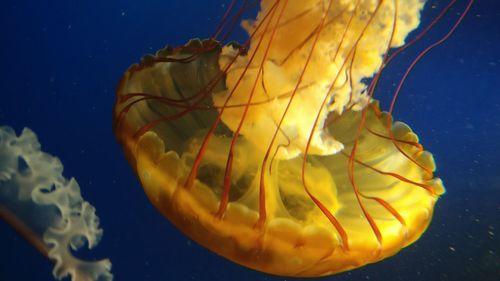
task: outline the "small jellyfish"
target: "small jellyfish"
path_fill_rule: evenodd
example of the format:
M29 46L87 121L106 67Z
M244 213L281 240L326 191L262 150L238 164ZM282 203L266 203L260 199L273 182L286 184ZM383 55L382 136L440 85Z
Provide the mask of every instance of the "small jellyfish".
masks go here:
M76 251L86 244L90 249L96 246L102 237L103 231L99 226L99 219L95 213L95 208L81 197L79 185L74 178L66 179L62 174L63 166L59 159L40 150L40 144L35 133L26 127L18 137L11 127L0 127L0 218L13 226L15 230L33 245L40 252L54 262L53 276L59 280L70 275L73 281L112 280L113 276L110 271L112 263L107 259L96 261L84 261L73 256L70 250Z

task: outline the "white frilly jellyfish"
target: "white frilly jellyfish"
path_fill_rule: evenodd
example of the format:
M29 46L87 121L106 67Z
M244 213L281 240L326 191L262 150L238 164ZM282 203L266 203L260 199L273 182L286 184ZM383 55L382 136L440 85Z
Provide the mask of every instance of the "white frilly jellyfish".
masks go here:
M103 231L99 226L99 219L95 213L95 208L81 197L79 185L74 178L66 179L62 174L63 166L59 159L40 150L40 144L35 133L26 127L18 137L11 127L0 127L0 217L15 228L18 232L43 254L55 263L53 274L55 278L61 279L70 275L73 281L112 280L113 276L110 271L112 263L107 259L96 261L86 261L78 259L72 255L70 247L74 252L86 244L90 249L96 246L102 237Z

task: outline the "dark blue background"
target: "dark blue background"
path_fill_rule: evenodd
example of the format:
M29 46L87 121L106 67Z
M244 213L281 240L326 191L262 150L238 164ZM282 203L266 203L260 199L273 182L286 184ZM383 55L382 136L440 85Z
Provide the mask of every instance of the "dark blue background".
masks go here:
M149 0L145 1L55 1L3 0L0 12L0 86L0 124L13 126L18 133L26 125L38 134L43 150L59 157L64 164L66 177L75 177L80 184L84 198L96 207L104 232L103 241L94 251L80 254L92 258L110 257L116 280L287 280L246 269L225 260L191 242L163 218L148 202L113 136L111 129L111 115L116 84L127 67L146 53L152 53L166 44L181 45L191 37L209 37L229 1L216 0L202 1ZM323 279L328 280L500 280L500 149L500 1L484 0L477 2L457 32L443 45L431 52L413 71L401 93L395 116L411 125L421 138L426 148L434 153L438 167L438 174L447 185L447 192L437 205L434 219L429 229L419 241L396 256L379 263ZM52 264L41 256L4 223L0 221L0 280L51 280ZM385 107L395 84L414 52L410 51L389 67L376 94ZM447 30L465 1L460 4L429 37L435 40ZM427 21L436 12L428 8L423 15ZM423 45L416 45L415 51L421 50Z

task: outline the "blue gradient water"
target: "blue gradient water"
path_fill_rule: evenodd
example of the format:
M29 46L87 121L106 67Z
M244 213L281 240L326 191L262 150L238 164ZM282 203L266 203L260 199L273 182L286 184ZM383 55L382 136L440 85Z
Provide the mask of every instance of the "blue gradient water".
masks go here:
M10 125L18 132L27 125L38 134L43 150L59 157L65 166L65 176L77 178L84 197L96 207L104 232L103 240L95 250L80 254L89 258L109 257L113 263L114 280L291 280L259 273L236 265L200 247L188 239L162 217L147 200L113 136L111 128L111 113L117 81L130 64L138 61L143 54L152 53L166 44L179 45L194 37L209 37L229 1L159 1L69 1L3 0L0 11L1 42L0 47L0 125ZM471 280L500 281L500 1L485 0L477 2L455 34L443 45L434 50L414 69L401 93L395 114L396 118L407 122L419 135L426 148L434 153L438 168L437 174L445 181L447 192L438 203L431 226L419 241L397 255L382 262L323 279L336 281L381 280ZM0 221L0 280L51 280L52 265L4 223ZM389 67L376 94L385 109L394 87L412 54L424 45L418 46ZM464 5L464 0L430 35L428 43L443 35ZM427 20L436 13L429 6L422 17Z

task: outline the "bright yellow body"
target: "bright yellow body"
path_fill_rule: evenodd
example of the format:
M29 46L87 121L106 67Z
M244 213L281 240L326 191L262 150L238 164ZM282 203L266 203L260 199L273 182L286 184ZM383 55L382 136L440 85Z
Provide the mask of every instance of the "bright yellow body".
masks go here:
M193 41L178 49L166 48L129 69L118 88L114 115L115 133L151 202L172 222L192 239L232 261L257 270L277 275L310 277L328 275L378 261L394 254L420 237L430 222L435 202L444 191L441 181L432 175L435 168L432 156L418 144L418 138L405 123L392 121L364 91L366 87L361 80L378 72L386 48L403 45L406 34L418 25L421 1L387 1L379 5L374 1L335 1L329 13L316 9L329 1L300 1L283 1L273 7L274 1L263 1L261 13L254 24L244 24L251 35L255 30L248 54L242 55L238 46L219 47L214 41ZM396 18L394 3L398 3L400 12ZM316 25L322 16L326 16L324 24Z

